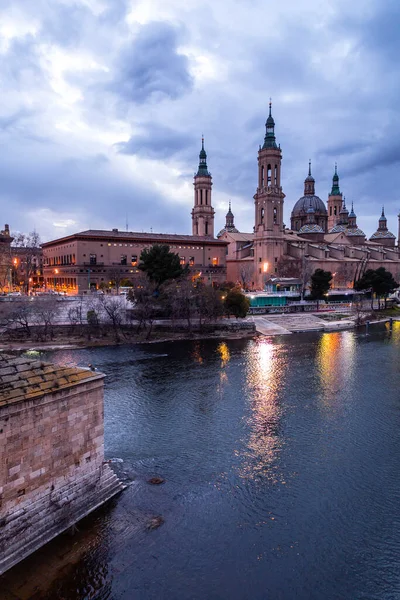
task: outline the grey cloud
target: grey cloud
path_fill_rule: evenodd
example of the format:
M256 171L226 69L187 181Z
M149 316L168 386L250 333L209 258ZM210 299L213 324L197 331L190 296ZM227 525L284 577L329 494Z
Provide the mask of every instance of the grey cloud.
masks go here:
M145 133L133 135L127 142L122 142L116 145L118 152L126 154L138 155L155 159L167 159L183 152L189 153L189 149L193 149L193 138L187 133L182 133L161 125L144 124Z
M193 84L192 78L189 73L189 65L187 56L177 54L178 36L178 30L169 23L153 22L141 27L136 38L122 53L116 66L117 76L111 85L111 89L129 102L143 103L151 99L159 99L164 97L175 99L190 91Z

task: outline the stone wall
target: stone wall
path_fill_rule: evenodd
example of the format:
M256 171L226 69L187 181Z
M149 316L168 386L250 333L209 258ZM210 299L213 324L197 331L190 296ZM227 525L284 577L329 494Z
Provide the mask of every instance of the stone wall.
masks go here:
M120 491L123 487L108 465L104 463L103 384L103 375L87 370L65 368L20 358L6 360L2 356L0 365L0 574L82 518Z

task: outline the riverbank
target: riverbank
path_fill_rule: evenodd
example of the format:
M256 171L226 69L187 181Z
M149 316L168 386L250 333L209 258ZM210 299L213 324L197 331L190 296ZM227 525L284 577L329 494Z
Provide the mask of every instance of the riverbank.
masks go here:
M188 330L181 327L174 329L165 327L165 322L160 329L155 327L149 337L147 331L136 332L128 331L119 332L118 340L112 331L105 331L101 337L91 336L91 339L71 334L68 326L58 326L55 330L53 338L48 340L39 340L32 338L16 340L10 340L0 343L0 351L22 352L27 351L44 351L70 349L78 349L128 345L133 344L149 344L176 341L214 339L240 339L254 337L257 333L255 325L251 320L231 321L217 324L214 328L209 326L205 328Z
M357 327L355 316L347 314L318 313L292 314L280 314L253 315L239 321L227 319L216 324L209 324L200 328L196 323L191 331L185 328L182 323L174 324L163 322L155 325L149 338L148 331L135 332L131 329L119 331L118 340L112 329L104 329L101 336L88 338L74 334L69 326L56 326L53 339L47 340L38 340L33 338L3 341L0 345L0 351L41 351L91 348L132 344L147 344L188 340L221 339L236 339L249 338L257 336L274 336L308 332L334 332ZM400 316L387 315L371 315L368 322L372 325L387 322L391 319L400 321Z

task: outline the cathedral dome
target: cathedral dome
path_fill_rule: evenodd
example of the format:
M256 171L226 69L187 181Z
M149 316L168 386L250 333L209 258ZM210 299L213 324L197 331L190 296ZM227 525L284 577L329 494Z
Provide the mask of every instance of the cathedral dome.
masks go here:
M346 232L347 228L347 225L343 224L336 224L330 231L329 229L329 233L337 233Z
M372 240L377 239L395 239L396 236L392 233L389 231L380 231L378 230L372 235L370 239Z
M346 231L346 235L349 236L360 236L365 237L365 233L360 229L358 227L356 228L348 228Z
M324 233L323 229L318 225L314 223L310 223L302 226L298 232L299 234L310 233Z
M314 195L308 195L300 198L296 203L293 208L291 217L298 217L306 215L307 211L310 206L314 209L316 215L327 215L327 210L325 204L318 196Z

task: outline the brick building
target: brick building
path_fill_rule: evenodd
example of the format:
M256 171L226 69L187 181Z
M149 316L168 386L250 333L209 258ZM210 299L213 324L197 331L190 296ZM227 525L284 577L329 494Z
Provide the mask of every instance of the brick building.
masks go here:
M103 386L103 375L89 370L52 365L20 357L0 356L0 574L33 552L122 490L123 487L104 459Z
M45 286L50 289L63 290L71 294L86 293L91 290L114 283L119 284L124 278L134 283L139 277L138 265L141 252L155 244L169 245L171 251L178 255L182 265L189 264L191 274L208 284L221 283L226 280L226 258L227 241L214 238L214 210L212 204L212 178L207 166L207 157L202 139L202 146L199 157L199 167L194 179L194 206L192 212L192 235L127 232L114 229L110 231L100 230L88 230L42 244L43 252L43 270Z

